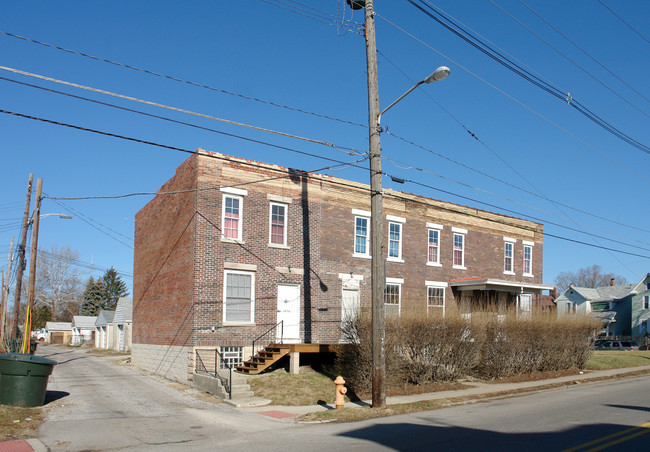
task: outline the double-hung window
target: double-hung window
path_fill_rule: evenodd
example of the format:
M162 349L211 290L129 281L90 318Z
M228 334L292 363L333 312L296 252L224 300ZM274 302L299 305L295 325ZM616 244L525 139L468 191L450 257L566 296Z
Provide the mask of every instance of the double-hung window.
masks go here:
M224 192L222 200L222 237L229 240L242 241L243 217L243 197L247 195L247 191L240 189L228 187L224 187L220 190Z
M468 231L465 229L453 227L452 229L453 235L453 268L460 269L466 269L465 264L464 258L465 246L465 237Z
M523 241L523 276L533 277L532 268L532 251L534 243L527 241Z
M269 235L269 241L270 245L285 246L287 245L287 206L288 205L274 202L270 202L269 222L270 226Z
M356 209L352 209L352 212L355 216L354 243L354 250L353 257L370 258L370 212Z
M403 224L406 220L404 218L387 215L388 223L388 259L386 260L397 262L403 262L402 253Z
M434 266L440 266L440 245L441 231L444 226L431 223L427 223L428 231L427 265Z
M643 297L643 309L646 310L650 309L650 296L647 295Z
M400 278L386 278L386 281L384 297L384 305L385 315L388 317L399 317L400 313L401 289L404 280Z
M255 273L235 270L225 270L224 297L224 323L254 323L254 301Z
M504 274L514 275L514 245L516 240L508 237L504 237Z
M447 283L443 282L427 281L425 283L426 287L427 301L427 315L444 315L445 311L445 288L447 287Z

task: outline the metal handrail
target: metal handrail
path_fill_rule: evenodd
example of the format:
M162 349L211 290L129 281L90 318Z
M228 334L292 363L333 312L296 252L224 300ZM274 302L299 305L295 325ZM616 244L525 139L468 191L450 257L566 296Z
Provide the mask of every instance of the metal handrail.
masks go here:
M265 340L268 343L265 345L276 344L283 344L283 321L281 321L272 327L257 338L253 340L252 344L251 363L256 353L256 343L258 343L258 347L260 341L272 332L276 332L276 339L273 341L269 341L267 337ZM277 332L278 326L280 329L280 338L278 342L277 336Z
M232 378L233 368L225 359L219 349L215 347L214 368L213 372L209 372L203 361L198 350L196 350L196 356L197 360L196 367L196 372L204 372L214 377L219 379L229 399L232 399ZM222 363L227 370L229 374L227 379L219 373L219 369Z
M232 399L232 381L233 367L227 362L222 354L218 348L215 348L215 377L219 379L225 391L228 395L228 399ZM229 374L227 379L218 373L218 369L223 363L228 370ZM216 358L219 357L219 360Z

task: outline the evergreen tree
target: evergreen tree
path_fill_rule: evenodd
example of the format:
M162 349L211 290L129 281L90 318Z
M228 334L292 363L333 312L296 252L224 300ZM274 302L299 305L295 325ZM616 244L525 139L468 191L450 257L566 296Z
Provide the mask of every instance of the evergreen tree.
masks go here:
M105 292L104 300L102 308L109 310L115 310L119 297L124 297L129 295L126 284L122 280L115 269L112 267L106 271L101 280L103 284Z
M97 315L105 302L106 294L105 286L102 280L95 280L94 278L90 277L87 283L80 310L80 315L93 316Z
M52 314L50 308L46 305L41 305L36 307L35 306L32 316L32 330L40 329L45 327L46 323L52 319Z

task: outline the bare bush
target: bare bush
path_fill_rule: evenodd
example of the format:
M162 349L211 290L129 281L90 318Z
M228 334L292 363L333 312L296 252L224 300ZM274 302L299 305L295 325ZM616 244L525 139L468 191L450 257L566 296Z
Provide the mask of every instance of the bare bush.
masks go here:
M387 371L386 382L388 389L401 387L407 384L419 385L434 381L451 381L476 373L485 378L497 378L541 371L553 371L584 367L591 354L593 330L598 326L587 317L574 317L558 319L554 316L544 315L534 316L529 319L518 319L515 312L502 315L487 311L472 314L471 321L457 315L433 316L405 314L400 318L387 318L386 323L384 345ZM345 323L343 330L344 342L337 354L337 371L346 378L349 385L356 393L370 392L372 373L371 325L370 316L362 316Z

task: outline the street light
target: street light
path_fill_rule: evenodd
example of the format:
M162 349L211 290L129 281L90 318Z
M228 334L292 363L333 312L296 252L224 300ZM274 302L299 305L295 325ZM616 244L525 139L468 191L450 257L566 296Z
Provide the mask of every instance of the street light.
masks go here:
M421 84L444 80L450 74L450 69L445 66L441 66L424 79L413 86L383 110L378 113L378 86L376 64L376 52L372 0L366 3L366 25L368 73L369 119L369 149L371 189L371 241L372 245L371 258L371 302L372 324L372 406L378 408L384 407L386 402L385 389L386 372L384 343L385 337L384 303L385 281L384 239L383 216L383 199L380 134L382 130L380 124L381 116Z
M46 214L43 214L39 216L40 219L50 216L57 216L62 219L72 219L73 217L69 215L65 214L55 213L50 213Z
M423 84L430 84L431 82L444 80L450 73L450 69L445 66L441 66L424 79L414 85L408 90L393 102L387 107L379 113L377 120L377 126L381 125L380 124L381 116L415 89L419 86Z

